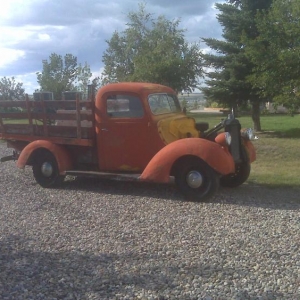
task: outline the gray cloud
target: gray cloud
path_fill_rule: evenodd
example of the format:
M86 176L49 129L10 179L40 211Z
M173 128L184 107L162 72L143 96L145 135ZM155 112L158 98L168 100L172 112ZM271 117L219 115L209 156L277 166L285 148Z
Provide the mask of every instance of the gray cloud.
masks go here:
M98 19L107 18L110 16L117 19L122 17L125 18L124 12L127 12L128 8L127 3L132 1L118 1L109 3L104 1L94 0L65 0L61 1L57 0L40 0L42 1L27 2L29 3L23 2L22 6L11 16L6 20L6 24L12 26L39 25L69 26L87 21Z
M154 0L150 2L157 7L161 7L164 11L164 15L168 15L168 11L170 15L178 14L177 15L178 17L182 17L198 15L202 15L206 13L211 7L212 3L215 3L212 1L200 1L198 0L186 1L179 0L167 1Z
M107 45L105 41L109 39L115 30L120 31L124 30L126 24L128 11L137 11L139 2L134 0L114 0L109 2L102 0L34 0L21 2L23 6L17 7L4 18L0 19L0 30L5 29L6 35L0 38L0 54L2 48L12 49L12 56L8 58L7 63L0 66L0 76L15 76L38 72L42 69L42 59L48 59L50 54L54 52L63 56L69 52L78 57L78 62L90 64L92 71L97 72L102 66L102 57ZM185 34L187 41L198 42L203 37L212 37L221 38L221 29L215 17L214 3L223 1L205 0L192 0L188 1L176 0L149 0L146 4L146 10L155 15L153 16L164 15L170 19L179 18L181 22L180 27L187 30ZM14 50L19 51L14 58ZM8 34L11 29L12 35ZM201 44L202 48L206 46Z

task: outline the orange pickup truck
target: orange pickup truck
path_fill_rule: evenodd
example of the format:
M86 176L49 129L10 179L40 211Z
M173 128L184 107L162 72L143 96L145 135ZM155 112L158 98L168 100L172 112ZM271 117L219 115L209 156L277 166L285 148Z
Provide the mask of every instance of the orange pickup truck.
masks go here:
M176 93L169 87L148 83L115 83L106 85L99 90L96 96L90 95L88 100L84 101L77 99L72 101L60 100L34 101L27 98L23 101L0 101L0 139L7 141L7 146L14 149L13 155L1 158L1 161L15 160L18 168L32 166L34 178L41 186L47 188L61 184L66 175L79 176L98 176L107 178L165 183L174 182L180 191L186 198L201 201L211 196L217 191L219 184L230 187L236 187L246 181L250 173L250 164L256 159L256 153L251 140L254 136L251 129L242 130L239 121L231 115L210 130L206 122L196 123L194 119L183 114Z

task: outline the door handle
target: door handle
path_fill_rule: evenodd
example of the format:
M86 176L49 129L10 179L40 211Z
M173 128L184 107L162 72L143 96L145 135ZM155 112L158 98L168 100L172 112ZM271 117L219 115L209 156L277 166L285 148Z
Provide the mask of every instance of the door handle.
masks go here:
M100 129L103 131L108 131L108 129L104 128Z

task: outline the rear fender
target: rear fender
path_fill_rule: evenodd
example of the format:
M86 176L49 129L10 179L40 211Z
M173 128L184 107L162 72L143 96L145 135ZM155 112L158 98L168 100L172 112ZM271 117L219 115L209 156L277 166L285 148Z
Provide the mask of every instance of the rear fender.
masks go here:
M22 151L17 161L17 167L22 169L27 165L29 164L35 151L43 149L50 151L55 157L58 165L59 172L62 176L66 172L64 171L72 169L73 164L70 156L66 148L62 146L53 143L45 140L38 140L33 142L32 142L25 147Z
M173 165L176 161L184 156L193 156L202 159L218 173L224 175L235 172L235 165L232 157L226 148L214 142L198 138L188 138L175 141L169 144L159 151L151 160L141 175L139 179L143 181L149 181L167 183L169 179Z

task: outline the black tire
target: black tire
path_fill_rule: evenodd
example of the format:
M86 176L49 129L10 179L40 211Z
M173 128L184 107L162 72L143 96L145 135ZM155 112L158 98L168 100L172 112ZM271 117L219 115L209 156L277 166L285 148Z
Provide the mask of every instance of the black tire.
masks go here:
M220 182L221 186L225 187L234 188L239 186L245 182L248 178L250 174L251 168L250 164L247 162L239 164L238 165L237 163L235 173L226 175L220 178Z
M207 164L203 161L199 159L195 158L187 158L178 164L175 170L175 183L178 188L187 200L197 201L199 202L204 201L211 197L215 194L219 187L219 175Z
M64 180L64 176L60 175L56 159L52 153L47 150L37 151L33 160L33 174L35 179L38 184L45 188L48 188L58 186Z

